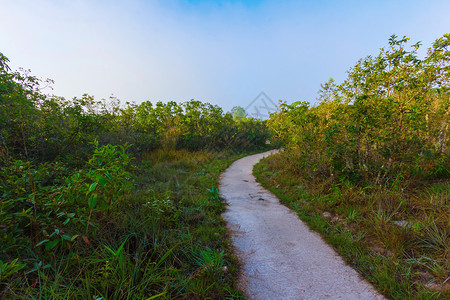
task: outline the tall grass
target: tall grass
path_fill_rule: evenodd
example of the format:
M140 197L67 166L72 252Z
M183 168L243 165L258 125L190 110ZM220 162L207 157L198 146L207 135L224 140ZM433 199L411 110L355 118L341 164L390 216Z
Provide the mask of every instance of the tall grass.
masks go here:
M450 299L450 293L450 240L449 229L450 201L448 201L448 188L450 184L449 179L442 179L431 184L427 184L414 181L402 181L406 188L400 191L379 186L358 187L349 183L331 184L325 179L313 179L302 173L308 173L307 169L296 173L290 168L286 168L289 159L288 154L282 152L265 159L255 166L254 172L258 180L266 187L279 196L283 203L295 211L314 230L318 231L344 258L353 267L370 281L382 293L392 299Z
M210 298L217 299L241 297L235 285L237 266L229 245L229 240L220 215L225 205L214 193L218 184L218 175L237 157L229 154L208 152L166 151L161 150L151 153L146 161L135 162L133 174L137 188L131 194L106 211L96 226L96 230L83 237L76 238L68 248L55 247L53 254L42 255L34 245L27 245L17 250L21 255L20 264L16 261L2 267L1 298L26 299L179 299L187 298L200 299Z

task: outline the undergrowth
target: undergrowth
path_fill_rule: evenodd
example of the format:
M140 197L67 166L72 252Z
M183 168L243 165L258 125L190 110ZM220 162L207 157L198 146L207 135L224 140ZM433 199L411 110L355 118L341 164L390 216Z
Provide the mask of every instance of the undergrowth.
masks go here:
M9 299L209 299L241 298L235 284L237 262L230 251L229 240L220 215L225 206L215 193L218 183L218 175L237 157L226 153L159 150L147 155L142 162L131 162L128 172L118 172L113 176L112 164L99 166L100 161L105 162L105 151L119 151L122 156L127 154L119 149L100 148L90 161L91 168L66 177L66 183L47 191L51 176L57 173L57 166L16 166L16 172L2 178L4 184L9 184L11 201L20 201L18 194L22 192L24 208L22 212L3 215L2 227L3 241L1 247L0 273L1 277L0 298ZM36 203L38 220L28 213L26 207L32 200L30 196L44 203ZM20 188L6 180L24 181ZM113 181L109 178L119 178L122 182ZM7 217L11 217L10 223L6 223ZM27 222L28 226L18 226Z

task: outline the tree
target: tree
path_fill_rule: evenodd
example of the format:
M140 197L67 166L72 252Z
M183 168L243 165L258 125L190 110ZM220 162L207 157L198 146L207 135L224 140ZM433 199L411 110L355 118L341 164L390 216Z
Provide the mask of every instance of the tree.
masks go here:
M246 115L245 109L240 106L236 106L232 108L231 112L234 120L239 120L247 116Z

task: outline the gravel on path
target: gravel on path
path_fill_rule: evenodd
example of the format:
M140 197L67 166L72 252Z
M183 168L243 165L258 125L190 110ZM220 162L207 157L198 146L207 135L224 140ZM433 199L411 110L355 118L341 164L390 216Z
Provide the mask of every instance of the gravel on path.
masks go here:
M345 263L330 246L326 244L318 234L312 231L300 220L296 214L286 207L281 205L277 197L265 189L257 182L252 174L253 167L260 159L275 152L270 151L243 158L235 162L221 175L219 193L228 203L227 210L223 215L231 232L233 243L242 266L239 280L241 288L249 299L385 299L370 284L363 280L359 274Z

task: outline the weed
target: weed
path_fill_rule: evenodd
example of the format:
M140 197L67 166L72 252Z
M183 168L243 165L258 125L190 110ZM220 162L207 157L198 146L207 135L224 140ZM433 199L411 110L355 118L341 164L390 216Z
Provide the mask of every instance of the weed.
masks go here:
M357 209L359 208L353 207L349 207L345 210L347 211L346 216L347 214L347 222L356 222L360 218L361 214L360 210Z
M198 266L207 271L212 272L216 272L222 269L224 265L224 252L222 251L219 252L206 248L201 250L200 250L198 254L194 256L194 260Z
M440 254L444 258L450 259L450 235L444 227L443 229L438 227L434 221L430 226L425 229L424 237L421 239L424 243L423 247L436 252Z
M207 190L209 193L210 199L215 201L219 201L219 193L218 189L213 187L214 188L208 189Z
M117 200L103 198L110 192L105 190L110 182L103 187L97 177L88 174L104 174L108 166L104 165L103 170L91 169L92 173L83 170L77 178L71 179L69 192L61 189L57 196L69 203L80 203L79 209L72 212L67 208L58 210L61 222L64 226L45 230L46 234L29 246L25 244L16 248L1 248L8 253L20 253L22 260L7 260L2 266L2 283L7 282L9 289L0 288L0 296L4 298L19 298L23 295L36 298L53 298L154 299L159 298L168 299L180 297L223 298L240 295L236 287L237 260L233 257L220 214L223 210L223 205L218 199L217 188L207 189L218 184L218 176L236 156L201 152L191 153L183 151L172 152L170 157L160 155L152 164L136 165L134 171L125 176L135 177L135 190L118 189L115 196ZM98 196L97 205L89 206L88 200L95 191ZM91 213L89 235L85 234L89 213ZM84 190L75 195L75 184ZM93 179L88 185L81 184L82 180ZM81 213L85 213L84 218L79 218ZM103 207L102 202L108 204Z
M0 260L0 280L1 284L3 284L12 276L16 273L18 272L26 266L26 264L22 264L18 263L18 259L16 257L16 259L12 261L9 263L4 263L4 262Z

